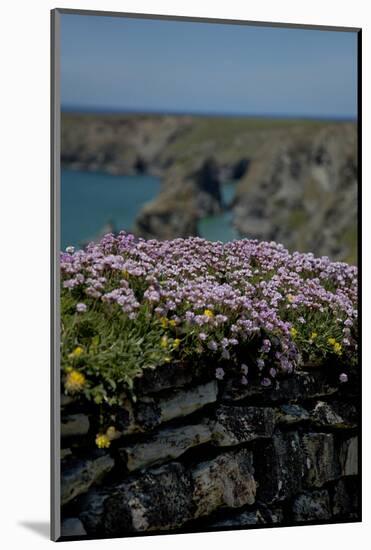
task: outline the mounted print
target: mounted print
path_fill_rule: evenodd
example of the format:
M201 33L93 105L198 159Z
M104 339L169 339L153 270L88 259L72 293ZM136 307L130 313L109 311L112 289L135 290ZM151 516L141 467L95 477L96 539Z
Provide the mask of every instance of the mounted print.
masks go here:
M360 444L360 381L358 305L360 146L360 29L355 29L56 9L52 13L52 219L53 223L52 454L52 539L68 540L353 522L361 521Z

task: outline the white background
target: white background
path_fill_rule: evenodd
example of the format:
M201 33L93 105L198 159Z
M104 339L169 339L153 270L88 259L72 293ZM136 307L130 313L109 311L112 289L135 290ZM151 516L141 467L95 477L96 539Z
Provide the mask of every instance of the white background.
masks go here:
M21 548L33 549L55 544L48 540L49 500L49 241L49 102L50 9L60 7L239 19L359 27L363 27L363 99L364 150L363 154L364 268L364 383L364 524L273 529L224 533L153 537L67 543L73 547L117 548L165 550L175 545L181 550L193 545L212 546L217 549L225 546L284 549L296 546L302 550L315 548L358 549L369 548L371 539L369 499L370 485L370 406L367 397L369 389L368 339L370 300L370 269L367 251L370 233L367 207L370 203L370 68L370 17L365 0L257 0L253 2L232 0L220 3L211 0L163 1L85 0L55 3L47 0L8 0L1 7L1 65L0 137L2 145L0 219L1 227L0 270L1 276L0 293L1 348L0 359L0 403L1 407L0 452L0 544L4 549Z

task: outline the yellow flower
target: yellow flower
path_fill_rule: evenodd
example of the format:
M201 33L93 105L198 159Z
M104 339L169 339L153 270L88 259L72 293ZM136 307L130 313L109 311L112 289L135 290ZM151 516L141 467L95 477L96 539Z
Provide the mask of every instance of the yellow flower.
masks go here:
M310 338L311 340L315 340L313 339L317 338L318 334L316 332L312 332Z
M123 270L122 273L123 278L127 280L129 277L129 272L127 270Z
M66 375L65 386L66 390L72 393L80 391L82 389L86 382L86 378L84 374L74 369L73 369Z
M331 345L335 345L336 343L336 339L334 338L328 338L328 343Z
M81 356L84 352L84 350L81 346L77 346L69 355L69 357L73 359L73 358L77 358Z
M177 339L174 339L173 344L174 349L176 349L179 347L181 340L179 338L175 338Z
M291 295L293 294L288 294L287 296L287 300L291 303L293 303L295 300L295 296Z
M110 446L111 442L109 438L106 434L97 434L95 441L96 444L98 448L102 449L103 448L107 448Z
M118 438L120 434L120 432L116 430L117 429L113 426L111 426L106 430L106 434L110 441Z
M170 363L171 362L171 358L170 356L166 356L164 359L165 364L166 363Z
M161 338L161 347L166 348L168 347L168 337L166 335Z
M176 321L174 320L169 320L168 324L170 325L168 326L175 327L176 325Z
M169 322L167 318L165 317L161 317L160 321L161 323L162 328L166 329L168 326Z
M334 349L335 353L339 354L339 356L342 352L342 347L340 343L336 342L334 345Z
M290 330L290 333L293 338L295 338L297 335L297 331L293 326Z
M209 318L212 318L214 315L213 311L209 309L205 309L203 313L203 314Z

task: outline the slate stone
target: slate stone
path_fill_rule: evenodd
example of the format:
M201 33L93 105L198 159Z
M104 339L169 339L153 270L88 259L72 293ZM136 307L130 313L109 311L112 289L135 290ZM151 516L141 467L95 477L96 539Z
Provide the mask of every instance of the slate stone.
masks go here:
M319 400L316 404L310 414L311 422L316 426L337 429L355 428L354 415L354 409L350 407L348 412L345 407L341 407L338 403L334 403L330 404Z
M272 408L264 407L248 407L226 406L221 405L217 410L215 414L215 422L211 424L213 443L218 446L232 446L251 441L258 438L264 438L272 436L275 423L275 413Z
M124 483L114 488L111 495L104 502L104 516L102 524L104 532L108 535L120 535L135 532L152 531L173 529L180 526L192 517L192 489L190 477L180 463L170 463L155 469L148 470L145 474Z
M140 377L137 377L134 381L134 390L137 395L151 394L168 389L178 388L195 383L212 378L210 368L201 363L174 362L161 365L153 369L148 368L143 370Z
M79 413L81 414L62 415L61 420L61 438L83 436L87 434L89 430L89 419L87 415Z
M332 507L334 517L346 517L351 512L352 506L352 499L350 494L347 488L345 480L341 479L336 484L334 488Z
M220 518L211 522L208 526L210 528L214 528L247 527L251 525L281 524L283 520L283 511L279 508L269 508L261 503L258 507L231 514L230 509L225 512L226 517Z
M86 459L74 459L70 461L65 461L66 464L62 463L61 484L61 505L65 504L77 496L87 491L91 485L101 480L112 468L114 464L114 460L106 453L94 452L92 456Z
M303 406L296 404L289 404L283 405L277 410L277 423L282 424L290 425L309 420L309 413Z
M339 464L334 442L334 435L326 433L310 433L303 436L303 445L305 456L305 481L308 486L313 487L319 487L328 482L337 479L340 474Z
M293 519L298 522L315 521L328 521L331 517L331 512L329 495L327 490L318 490L310 493L308 492L302 494L295 498L293 505Z
M302 487L304 472L304 455L301 441L298 432L288 432L274 435L268 442L257 447L254 453L254 462L256 470L256 478L259 484L258 493L258 499L269 504L273 502L284 500L291 497L301 491Z
M233 380L228 380L222 395L223 401L236 401L244 399L248 397L258 397L266 403L279 402L296 402L307 399L332 395L338 392L338 387L330 381L323 371L317 371L307 372L298 370L295 373L285 378L280 379L271 387L266 388L260 385L251 384L246 386L237 383Z
M255 500L256 488L256 483L254 478L253 459L252 453L245 449L239 451L227 453L220 455L213 460L198 464L192 472L193 490L193 501L195 505L194 517L205 516L221 507L227 507L231 508L240 507L247 504L253 504Z
M354 476L358 474L358 437L356 436L342 442L340 449L340 456L341 474L344 476Z
M81 521L77 518L67 518L62 521L61 526L61 535L68 537L76 537L88 535Z
M210 441L211 437L211 433L207 423L203 424L183 426L175 428L170 428L161 430L146 440L135 444L127 445L119 450L121 457L123 458L128 469L130 471L175 459L191 448Z
M170 392L168 396L159 398L143 398L138 402L136 415L137 421L144 429L151 429L164 422L166 422L175 418L187 416L209 404L216 401L218 389L216 379L205 384L199 385L192 389Z

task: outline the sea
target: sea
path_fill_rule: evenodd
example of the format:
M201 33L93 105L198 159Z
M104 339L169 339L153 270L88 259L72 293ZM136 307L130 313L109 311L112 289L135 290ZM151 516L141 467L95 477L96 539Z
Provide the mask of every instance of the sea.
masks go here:
M131 176L113 175L101 172L94 172L63 169L61 173L61 246L63 250L68 246L82 247L89 242L96 240L106 232L125 230L130 232L133 228L137 216L142 207L156 197L160 191L161 183L158 178L146 175L135 175ZM201 237L214 241L219 240L225 242L238 238L231 222L231 212L227 210L215 216L210 216L199 221L198 231ZM228 205L233 199L235 191L235 183L227 182L222 185L222 192L224 203Z

